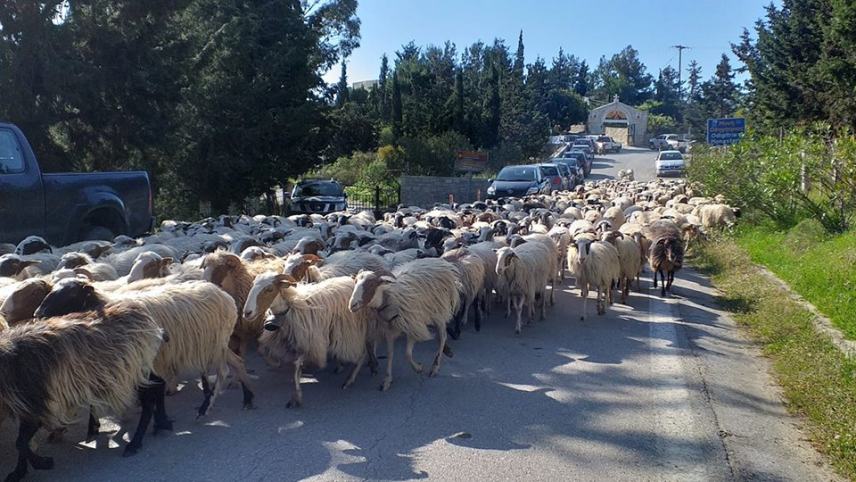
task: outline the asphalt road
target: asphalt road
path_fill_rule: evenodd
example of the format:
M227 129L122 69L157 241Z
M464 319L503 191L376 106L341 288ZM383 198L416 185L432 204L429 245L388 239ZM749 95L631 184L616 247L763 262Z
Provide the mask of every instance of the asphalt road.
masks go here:
M634 176L636 180L645 181L657 178L654 164L657 156L657 151L642 148L624 147L621 152L608 154L596 158L593 163L592 174L586 179L597 180L616 177L619 170L630 168L634 170Z
M677 275L674 298L660 299L647 277L625 304L615 304L604 317L594 315L594 302L588 302L589 317L581 321L582 300L568 279L546 319L525 327L521 336L514 335L512 323L496 307L478 334L469 325L460 340L451 342L456 356L445 361L437 379L414 374L403 358L403 342L397 348L393 388L385 394L376 390L381 380L364 372L350 390L339 389L345 377L328 368L305 374L304 408L287 410L290 370L268 368L255 356L249 360L255 371L258 409L242 412L240 389L228 389L205 420L196 421L194 410L202 395L194 385L167 399L169 414L176 420L174 433L147 438L141 453L130 459L120 457L125 431L104 419L103 433L94 444L84 444L85 425L71 427L64 442L49 445L41 434L39 452L56 458L54 472L31 473L31 480L153 481L164 480L407 480L411 479L548 481L569 480L832 480L836 479L799 431L800 421L788 415L768 371L768 364L737 330L733 321L716 308L715 293L706 279L686 268ZM641 179L654 156L650 151L629 151L596 162L595 177L630 165ZM0 470L10 471L14 464L14 430L8 421L0 431ZM434 342L417 345L416 358L429 364ZM132 430L138 412L131 410L119 424Z

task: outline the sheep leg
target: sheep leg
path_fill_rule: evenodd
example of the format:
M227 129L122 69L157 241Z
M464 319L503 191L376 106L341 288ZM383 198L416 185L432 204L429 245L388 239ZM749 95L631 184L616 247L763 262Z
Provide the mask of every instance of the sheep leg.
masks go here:
M407 336L406 344L406 348L405 355L407 360L417 374L421 374L423 370L423 366L417 362L413 358L413 349L415 344L415 340ZM443 332L443 338L445 338L445 330L439 330Z
M656 269L652 269L653 273L653 287L656 288L657 288L657 281L658 269L654 268Z
M151 386L141 387L138 391L142 409L141 415L134 434L131 440L126 446L123 453L123 457L127 457L135 455L142 446L142 441L147 428L151 421L153 416L156 404L156 396L154 387L150 385Z
M95 417L91 406L90 409L89 418L87 428L86 442L92 442L97 436L99 432L100 427L100 423L97 417Z
M667 277L666 272L662 271L661 272L661 268L658 268L658 272L660 273L661 285L661 297L665 297L666 296L667 282Z
M484 293L475 300L474 305L474 327L477 332L480 331L483 307Z
M522 315L523 301L523 297L516 297L515 295L514 300L515 310L517 315L515 329L515 333L519 335L522 329ZM509 296L509 300L511 301L512 296Z
M507 298L506 303L506 312L505 317L506 319L510 317L512 301L512 297L510 294Z
M544 321L545 319L545 313L547 301L546 292L546 288L545 288L540 299L539 308L540 306L540 321Z
M206 415L209 409L210 405L212 401L212 391L206 374L203 373L200 378L201 383L204 396L203 402L197 410L197 419L202 417Z
M249 379L245 365L244 360L236 354L232 352L227 352L227 364L231 370L235 373L241 384L243 395L243 409L250 409L254 408L253 404L254 394Z
M293 381L294 387L294 392L291 398L285 407L289 408L298 408L302 406L302 390L300 384L302 376L302 369L303 357L299 356L294 361Z
M18 451L18 460L15 469L7 476L6 481L21 481L27 473L28 469L28 463L32 465L35 470L49 470L53 468L53 459L49 457L41 457L36 455L30 447L30 443L39 428L39 424L36 422L21 420L17 439L15 444Z
M154 434L157 434L161 430L173 431L173 421L167 417L165 406L166 384L161 382L153 386L155 399L154 424Z
M597 309L597 315L601 315L605 314L603 287L598 285L597 290L597 297L596 301ZM611 289L607 286L607 292Z
M386 372L385 377L382 384L380 388L381 391L386 391L390 388L392 380L393 357L394 349L394 345L395 337L391 333L387 333L386 336L387 361Z
M355 381L359 372L366 360L367 356L364 352L357 361L354 366L349 376L343 385L341 389L346 389L352 385Z
M370 371L372 375L376 375L378 372L378 361L376 353L376 343L372 341L371 342L367 341L366 344L366 351L368 355L368 364Z
M443 329L438 330L438 350L434 358L432 368L429 374L429 377L434 377L438 374L441 362L443 355L446 342L446 335Z

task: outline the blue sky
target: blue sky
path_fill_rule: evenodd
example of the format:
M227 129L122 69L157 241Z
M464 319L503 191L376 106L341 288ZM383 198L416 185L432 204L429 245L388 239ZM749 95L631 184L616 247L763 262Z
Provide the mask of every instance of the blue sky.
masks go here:
M751 28L770 0L635 0L608 0L586 1L531 0L527 1L496 0L359 0L358 15L361 20L361 45L348 60L349 82L376 78L382 54L386 52L392 59L398 47L412 40L418 45L438 44L450 39L460 50L479 39L489 44L495 37L503 38L513 50L516 46L518 32L523 29L527 64L539 55L547 60L548 66L560 47L595 66L602 55L609 56L631 43L638 51L650 74L656 76L659 69L667 65L677 66L677 51L669 46L677 44L691 46L683 54L684 70L690 60L696 59L702 67L703 79L710 77L722 53L730 54L730 43L737 40L744 26ZM335 82L340 74L337 67L324 77L329 82Z

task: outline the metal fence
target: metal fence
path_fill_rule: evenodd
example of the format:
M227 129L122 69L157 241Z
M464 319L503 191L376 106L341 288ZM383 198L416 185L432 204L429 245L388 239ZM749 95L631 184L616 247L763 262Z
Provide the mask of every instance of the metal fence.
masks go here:
M384 213L393 212L398 209L401 197L401 190L400 186L397 182L392 188L388 187L375 186L374 190L368 192L364 191L350 192L347 200L349 209L357 211L369 210L373 212L376 219L380 219Z

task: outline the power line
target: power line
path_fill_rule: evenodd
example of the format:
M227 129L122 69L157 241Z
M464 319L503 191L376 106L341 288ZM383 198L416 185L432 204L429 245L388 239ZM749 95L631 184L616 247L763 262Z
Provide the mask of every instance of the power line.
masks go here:
M678 85L679 93L679 98L683 99L682 98L682 51L686 49L690 49L690 47L679 44L671 46L678 50L678 77L679 87Z

